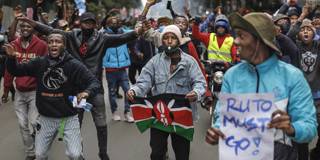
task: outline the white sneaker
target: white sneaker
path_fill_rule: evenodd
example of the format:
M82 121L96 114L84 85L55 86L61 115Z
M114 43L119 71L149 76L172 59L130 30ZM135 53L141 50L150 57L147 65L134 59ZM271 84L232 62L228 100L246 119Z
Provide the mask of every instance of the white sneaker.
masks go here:
M120 121L121 119L121 117L117 114L116 113L116 112L112 114L112 119L115 121Z
M124 116L124 120L130 123L133 123L134 121L133 117L128 113L127 112Z

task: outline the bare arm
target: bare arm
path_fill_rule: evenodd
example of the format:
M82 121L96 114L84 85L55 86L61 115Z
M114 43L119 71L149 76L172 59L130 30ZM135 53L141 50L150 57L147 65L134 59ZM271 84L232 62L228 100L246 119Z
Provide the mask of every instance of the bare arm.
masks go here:
M161 40L160 39L160 34L161 34L160 32L155 30L152 28L151 28L145 32L143 36L145 40L146 40L153 43L157 48L161 46L162 44Z
M62 33L62 34L66 34L68 32L61 31L63 30L55 29L47 25L43 24L39 22L37 22L33 20L26 17L20 17L16 19L29 23L32 27L33 26L35 30L42 34L43 34L47 35L53 31L58 31Z

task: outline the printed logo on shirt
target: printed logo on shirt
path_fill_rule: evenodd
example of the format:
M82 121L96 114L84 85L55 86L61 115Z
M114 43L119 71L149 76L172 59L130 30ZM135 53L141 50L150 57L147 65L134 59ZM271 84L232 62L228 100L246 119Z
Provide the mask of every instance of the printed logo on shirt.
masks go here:
M273 88L272 91L276 99L277 98L282 97L282 93L280 88L277 86Z
M87 53L88 46L86 42L81 44L79 49L80 55L81 57L85 57Z
M23 63L27 63L32 59L36 58L38 56L34 53L19 53L17 56L17 58L20 64Z
M48 69L44 74L43 79L42 77L42 82L45 87L50 90L56 90L60 88L67 80L67 77L66 77L62 68L48 68Z
M307 52L302 53L301 65L303 71L309 73L314 71L316 64L317 54L313 54L313 53L309 51L305 51Z
M62 93L51 93L41 92L41 96L46 97L62 97L65 95Z

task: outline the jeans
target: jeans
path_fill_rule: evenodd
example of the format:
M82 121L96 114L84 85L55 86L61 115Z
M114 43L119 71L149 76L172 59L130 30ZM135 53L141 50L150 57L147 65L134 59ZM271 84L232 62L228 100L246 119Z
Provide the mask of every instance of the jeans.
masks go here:
M38 117L39 116L35 103L36 91L26 92L21 92L17 90L16 93L16 98L14 102L16 117L17 115L20 130L23 141L24 146L27 156L34 156L35 154L34 147L35 149L34 138L33 134L35 133L35 129L37 125ZM29 121L32 127L32 130L30 130L29 125Z
M169 134L171 137L172 143L172 147L174 151L176 160L189 160L190 146L190 141L178 135L174 134L170 134L166 132L153 128L151 128L150 133L151 137L150 138L150 145L152 150L151 155L151 160L164 160L166 155L167 149L167 141Z
M40 116L40 126L41 126L36 136L35 144L36 148L36 159L39 160L47 160L48 158L48 152L51 147L52 143L56 136L57 136L60 125L62 118L53 118L42 116ZM76 116L66 117L66 121L64 131L64 141L66 145L66 154L69 158L71 160L83 160L82 145L82 138L80 132L80 126L77 114Z
M114 113L117 109L118 107L116 101L116 95L117 85L121 86L124 92L126 93L129 89L129 82L127 73L125 69L121 70L112 72L107 72L106 74L107 84L108 82L109 99L112 113ZM130 111L129 103L128 102L127 97L125 97L124 100L125 108L124 113L126 113Z

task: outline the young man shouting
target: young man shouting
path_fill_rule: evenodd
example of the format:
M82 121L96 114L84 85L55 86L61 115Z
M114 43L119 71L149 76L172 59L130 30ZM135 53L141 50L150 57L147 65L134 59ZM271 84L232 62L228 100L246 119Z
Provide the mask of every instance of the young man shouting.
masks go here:
M48 157L48 150L49 150L58 130L62 130L67 149L66 148L66 153L71 160L82 160L82 139L80 133L80 126L78 118L77 111L68 99L68 96L77 95L78 101L94 96L102 88L99 82L95 77L82 63L72 57L65 49L65 38L60 32L52 32L48 37L48 41L49 55L32 60L29 63L17 64L16 57L18 54L12 46L8 44L4 46L9 57L6 66L11 74L15 76L30 76L35 77L37 82L36 97L36 105L40 115L39 121L40 126L36 135L35 144L36 160L46 160Z

